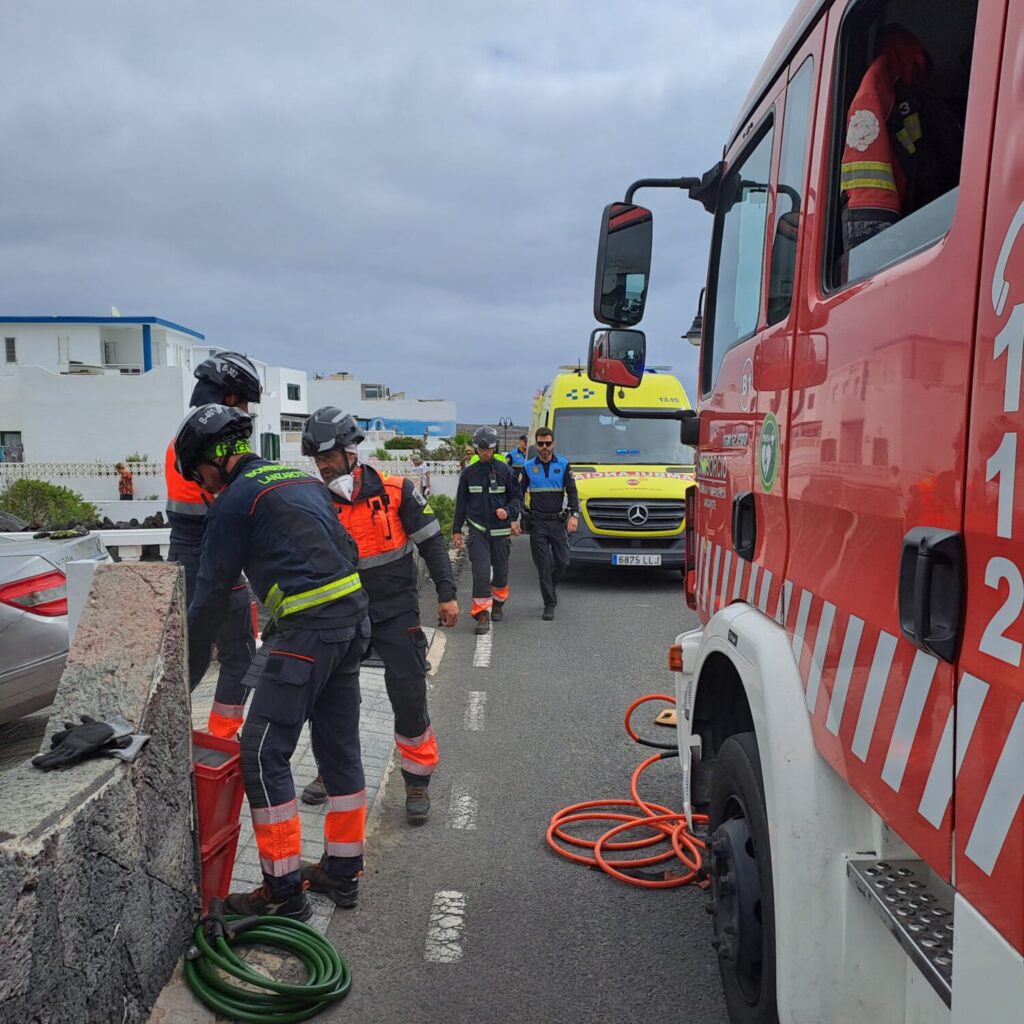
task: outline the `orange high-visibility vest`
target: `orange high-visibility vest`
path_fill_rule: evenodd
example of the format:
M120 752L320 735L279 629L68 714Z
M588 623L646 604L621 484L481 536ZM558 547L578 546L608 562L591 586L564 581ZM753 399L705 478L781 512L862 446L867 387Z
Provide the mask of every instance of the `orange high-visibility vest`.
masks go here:
M385 492L366 498L359 498L353 503L338 503L336 507L339 519L358 546L360 570L397 560L412 551L413 545L407 535L399 514L401 504L404 478L379 473Z
M207 502L203 500L202 491L197 483L186 480L178 471L176 465L176 457L173 438L165 453L165 479L167 491L166 511L186 515L205 517L207 509Z

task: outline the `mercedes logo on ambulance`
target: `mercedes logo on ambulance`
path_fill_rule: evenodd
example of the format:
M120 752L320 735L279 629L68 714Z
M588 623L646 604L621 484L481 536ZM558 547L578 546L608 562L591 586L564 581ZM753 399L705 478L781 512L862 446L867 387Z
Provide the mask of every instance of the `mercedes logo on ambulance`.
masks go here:
M630 524L634 526L642 526L647 522L649 515L647 507L643 505L638 504L630 506L627 512L627 518Z

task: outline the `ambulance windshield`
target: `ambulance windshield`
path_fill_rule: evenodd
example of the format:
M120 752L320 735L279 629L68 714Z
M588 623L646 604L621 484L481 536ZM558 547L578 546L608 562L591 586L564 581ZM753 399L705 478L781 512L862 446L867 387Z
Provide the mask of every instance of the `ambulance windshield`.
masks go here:
M554 426L556 451L573 463L652 465L692 465L694 461L693 449L680 442L680 423L672 420L622 419L602 409L563 409L556 413Z

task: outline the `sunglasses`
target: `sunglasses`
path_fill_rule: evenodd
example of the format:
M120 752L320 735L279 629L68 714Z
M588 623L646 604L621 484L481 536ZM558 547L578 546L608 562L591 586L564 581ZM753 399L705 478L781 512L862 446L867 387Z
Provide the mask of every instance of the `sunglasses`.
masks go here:
M534 443L537 447L546 448L553 446L553 441L548 440L546 441L542 440L538 440Z

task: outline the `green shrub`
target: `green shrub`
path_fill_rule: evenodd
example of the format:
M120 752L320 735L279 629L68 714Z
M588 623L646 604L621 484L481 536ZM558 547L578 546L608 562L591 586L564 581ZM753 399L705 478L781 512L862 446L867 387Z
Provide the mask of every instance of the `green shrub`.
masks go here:
M390 453L382 447L378 447L373 453L374 457L383 462L391 461L392 457Z
M455 501L450 495L436 494L430 497L428 503L435 513L439 522L446 543L450 543L455 509Z
M468 434L458 434L451 438L443 440L441 444L430 452L430 458L435 461L459 461L462 457L465 448L472 445L472 436Z
M418 450L422 448L422 438L399 436L390 439L386 441L384 447L388 450Z
M34 529L54 529L78 525L89 526L98 519L98 509L76 492L64 487L37 480L23 479L10 484L0 495L0 510L9 512L28 522Z
M148 454L144 453L133 452L133 453L125 457L124 462L127 463L148 463L149 459Z

